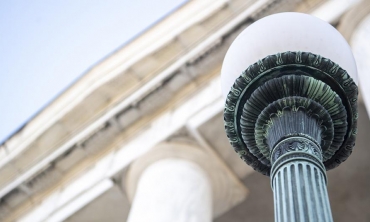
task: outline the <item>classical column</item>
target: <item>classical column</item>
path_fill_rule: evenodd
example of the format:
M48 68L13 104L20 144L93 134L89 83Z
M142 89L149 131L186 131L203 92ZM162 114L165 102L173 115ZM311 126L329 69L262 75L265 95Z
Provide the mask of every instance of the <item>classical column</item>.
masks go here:
M163 159L149 166L143 173L140 178L128 220L128 222L141 222L145 221L158 222L210 222L212 219L212 191L209 180L206 175L200 167L193 163L185 160L177 159Z
M128 222L148 221L153 222L206 222L221 215L244 200L248 192L244 186L227 167L224 163L211 152L202 148L190 144L174 142L158 144L147 153L141 156L132 163L123 179L123 185L128 197L132 204Z

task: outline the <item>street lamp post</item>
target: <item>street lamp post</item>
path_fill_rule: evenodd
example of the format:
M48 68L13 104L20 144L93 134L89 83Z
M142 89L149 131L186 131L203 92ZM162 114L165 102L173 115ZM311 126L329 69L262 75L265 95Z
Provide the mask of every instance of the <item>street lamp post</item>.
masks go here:
M246 28L231 45L224 59L221 78L224 95L226 99L224 113L225 129L231 144L243 160L257 171L269 176L274 194L275 210L275 221L333 221L326 186L326 170L333 169L346 160L351 153L355 143L357 119L357 73L355 61L349 46L339 32L329 24L309 15L297 13L282 13L265 17Z

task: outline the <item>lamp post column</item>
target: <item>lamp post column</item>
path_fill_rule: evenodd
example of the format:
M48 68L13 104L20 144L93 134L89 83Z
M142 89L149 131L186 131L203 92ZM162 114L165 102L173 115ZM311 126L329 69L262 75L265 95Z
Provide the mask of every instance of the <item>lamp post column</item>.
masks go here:
M324 166L322 163L321 148L316 142L304 137L291 137L283 140L274 147L272 155L271 185L274 192L275 212L275 222L302 221L319 221L328 222L333 221L331 213L329 199L326 187L326 175Z
M357 97L358 93L356 64L349 45L337 30L327 23L312 16L298 13L280 13L263 18L246 28L232 43L224 59L221 75L224 95L226 99L224 112L225 130L231 144L235 150L246 163L262 174L270 176L275 200L275 219L280 222L297 221L332 221L330 207L326 187L326 178L325 171L337 167L349 157L355 144L357 129Z
M291 137L279 142L274 149L273 155L279 156L273 163L271 174L271 184L274 192L275 216L275 222L301 221L304 222L318 221L329 222L333 221L331 213L326 184L326 176L325 169L322 163L322 158L320 154L320 148L315 142L303 137ZM278 152L280 152L280 156L276 154Z
M319 104L306 98L301 98L293 97L289 99L284 99L286 105L294 107L292 104L297 104L298 100L309 102L312 109L300 109L294 108L286 109L279 115L273 116L270 120L270 124L265 127L264 134L271 154L269 159L272 165L270 173L271 183L274 192L275 214L275 222L290 222L294 221L311 222L317 221L328 222L333 222L326 185L327 179L322 154L321 144L323 135L326 140L329 136L327 130L322 124L325 115L321 114L321 118L317 116L313 117L306 110L320 110ZM279 101L270 105L276 107Z

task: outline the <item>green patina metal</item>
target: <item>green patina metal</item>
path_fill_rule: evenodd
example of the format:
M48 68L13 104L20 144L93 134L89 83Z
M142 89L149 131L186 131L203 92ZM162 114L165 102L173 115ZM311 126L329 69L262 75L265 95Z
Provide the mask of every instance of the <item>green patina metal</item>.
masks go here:
M324 83L311 77L303 76L287 75L267 81L256 90L255 90L244 105L240 121L242 138L251 153L258 158L263 163L269 161L264 159L269 158L270 152L269 146L266 141L267 131L271 124L273 116L282 116L285 110L291 110L295 111L300 110L304 111L306 115L314 117L319 120L323 131L321 146L323 148L325 160L329 159L337 151L344 140L345 132L343 131L347 126L347 118L345 109L338 95L333 91ZM253 134L255 136L248 136Z
M292 112L300 112L314 119L320 130L320 138L316 141L322 150L322 157L326 170L332 169L347 159L351 153L355 140L357 128L357 98L358 90L356 85L345 70L338 65L326 58L307 52L285 52L269 56L248 67L235 82L228 95L225 106L224 115L226 132L231 144L242 159L256 170L266 175L270 175L271 167L272 144L268 144L269 133L276 117L281 117L288 113L293 116ZM310 135L300 131L299 136L310 139ZM302 124L306 121L302 119ZM289 131L285 132L289 135Z
M329 159L339 147L337 142L343 142L344 136L344 132L336 132L340 135L335 138L334 133L342 128L347 126L346 115L341 117L341 123L343 120L343 124L334 124L330 115L322 105L315 101L307 98L296 96L284 98L274 101L265 108L257 118L254 130L256 145L263 155L270 160L271 151L270 147L275 147L277 140L281 138L295 135L299 135L303 137L313 137L317 140L321 140L320 146L323 151L324 158ZM306 120L307 119L314 119L314 122L318 124L320 131L315 131L311 130L312 121ZM288 122L281 126L276 124L274 120L279 118ZM295 124L294 120L301 121L305 121L304 124ZM249 129L243 127L243 131L247 132ZM276 139L272 139L271 136L276 137Z

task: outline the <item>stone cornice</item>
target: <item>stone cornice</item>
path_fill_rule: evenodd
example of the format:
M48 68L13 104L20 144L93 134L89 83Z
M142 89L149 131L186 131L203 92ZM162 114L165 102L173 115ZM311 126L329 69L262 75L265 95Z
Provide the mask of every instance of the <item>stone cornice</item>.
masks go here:
M171 41L154 54L149 54L140 61L144 64L151 64L150 60L154 58L162 58L165 54L171 57L165 57L160 61L156 60L155 64L160 66L154 69L152 73L139 73L135 65L125 71L114 69L98 73L102 78L89 73L63 94L25 127L3 145L4 155L0 162L4 174L11 176L0 182L0 196L3 196L18 185L40 171L44 167L35 168L30 166L41 164L36 159L42 158L45 166L77 144L93 136L113 118L117 118L121 112L129 111L130 106L135 108L143 103L165 83L170 83L174 76L185 69L190 80L195 77L188 69L190 61L195 61L197 57L202 56L219 44L214 44L224 37L235 31L235 26L239 25L254 11L248 11L242 20L238 19L219 31L214 36L215 27L221 26L233 19L251 5L243 3L236 12L227 7L220 8L223 3L213 10L190 26ZM184 47L180 41L180 37L193 28L197 29L204 28L205 35L193 35L193 43ZM222 19L210 15L217 12L221 14L220 10L230 15ZM255 10L272 1L267 0L258 3L252 10ZM8 164L12 159L16 171L8 169ZM111 59L122 62L121 58L114 53ZM35 154L35 160L30 155L26 157L25 152ZM172 50L177 44L181 53ZM61 101L69 101L74 101L67 106ZM11 186L7 185L10 181L14 181ZM98 70L98 66L90 72ZM164 93L170 95L174 91ZM82 85L92 89L87 90ZM234 3L229 2L230 7Z

